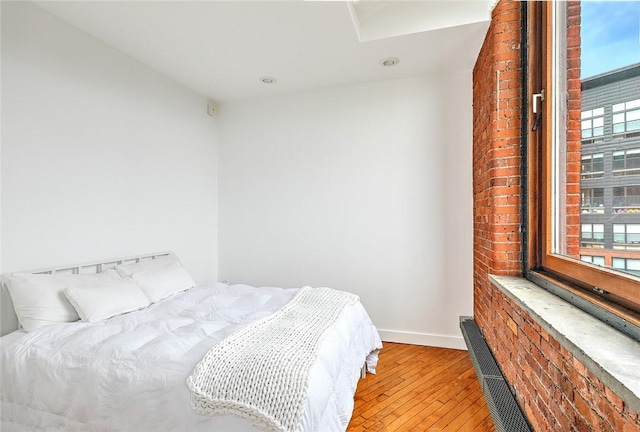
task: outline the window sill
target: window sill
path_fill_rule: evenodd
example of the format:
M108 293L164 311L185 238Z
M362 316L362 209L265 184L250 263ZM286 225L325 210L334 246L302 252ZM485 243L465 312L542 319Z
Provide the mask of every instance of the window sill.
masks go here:
M526 279L518 277L498 276L490 275L491 282L523 309L547 332L609 388L621 398L631 411L640 412L640 369L637 364L640 357L640 343L634 340Z

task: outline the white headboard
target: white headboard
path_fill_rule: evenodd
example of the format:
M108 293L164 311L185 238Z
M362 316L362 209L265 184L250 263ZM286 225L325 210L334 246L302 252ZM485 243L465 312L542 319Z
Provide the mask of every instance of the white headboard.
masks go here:
M163 256L173 255L172 251L166 251L147 254L87 263L61 266L21 272L19 273L46 274L62 273L65 274L95 274L116 266L122 264L128 264L140 262L142 260L148 260ZM18 329L18 322L6 284L8 274L0 275L0 337Z

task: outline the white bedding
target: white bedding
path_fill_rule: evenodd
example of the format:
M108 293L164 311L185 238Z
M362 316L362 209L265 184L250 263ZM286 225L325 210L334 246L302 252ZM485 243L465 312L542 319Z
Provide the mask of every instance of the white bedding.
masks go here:
M211 417L198 415L191 410L186 380L196 364L213 345L250 322L270 315L289 301L297 290L218 284L214 287L199 287L173 296L146 309L115 317L99 323L66 323L43 328L30 333L15 332L0 339L0 414L2 431L42 430L53 431L206 431L237 432L259 430L244 419L228 415ZM360 302L347 307L334 328L327 333L310 372L308 396L299 431L345 431L351 416L354 394L362 362L366 357L370 372L374 370L377 359L376 349L381 348L380 337Z

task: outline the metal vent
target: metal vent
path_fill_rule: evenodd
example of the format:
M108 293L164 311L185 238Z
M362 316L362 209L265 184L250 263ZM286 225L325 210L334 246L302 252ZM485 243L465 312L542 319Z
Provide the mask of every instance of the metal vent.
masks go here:
M494 422L495 427L498 432L531 432L532 430L528 424L498 366L480 330L474 320L470 317L460 317L460 326L473 364Z
M469 348L469 353L481 383L483 382L484 378L502 378L502 374L483 337L478 327L471 318L460 323L466 343L468 347L472 346L474 349Z
M513 396L507 383L502 379L489 378L485 380L485 397L493 419L497 431L520 432L530 432L531 430Z

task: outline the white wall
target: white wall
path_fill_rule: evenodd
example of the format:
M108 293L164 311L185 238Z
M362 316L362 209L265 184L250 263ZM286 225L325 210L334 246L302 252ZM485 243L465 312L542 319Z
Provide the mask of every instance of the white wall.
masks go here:
M228 103L219 107L220 134L219 203L219 277L233 282L291 287L306 285L334 287L358 293L385 340L464 348L458 325L458 316L472 314L472 176L471 159L472 88L471 71L466 71L333 89L258 101Z
M5 272L168 249L174 250L200 282L223 279L260 285L297 286L328 286L358 292L385 339L462 348L457 316L472 314L471 71L346 87L264 100L223 104L214 119L206 116L206 100L28 3L2 2L2 60L0 269Z
M2 56L1 269L7 272L171 249L175 251L199 282L216 280L217 154L217 121L207 116L205 99L61 21L28 2L2 2Z

